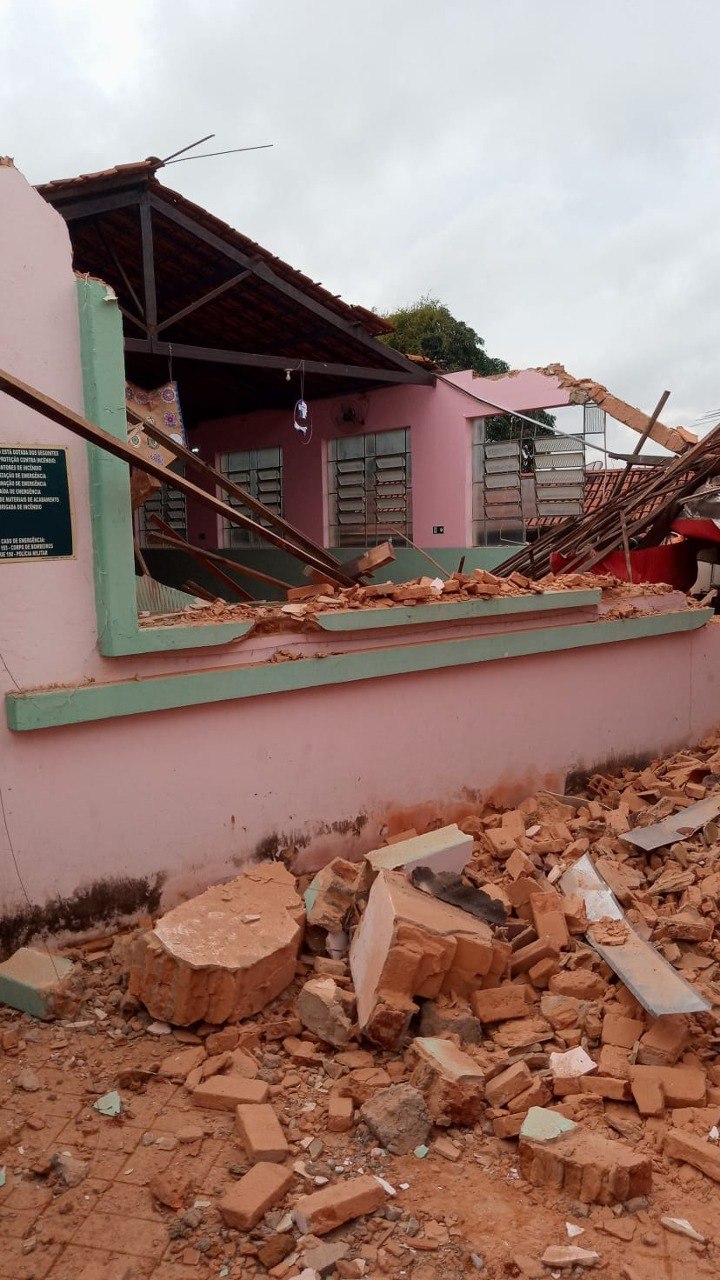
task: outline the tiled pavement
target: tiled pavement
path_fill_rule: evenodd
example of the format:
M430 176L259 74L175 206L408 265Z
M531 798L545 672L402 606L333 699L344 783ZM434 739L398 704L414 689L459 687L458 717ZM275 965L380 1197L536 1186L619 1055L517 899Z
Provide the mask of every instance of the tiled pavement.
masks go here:
M0 1058L0 1138L24 1116L43 1128L25 1127L0 1155L6 1170L6 1184L0 1188L0 1277L4 1280L146 1280L200 1280L205 1277L254 1275L251 1261L235 1257L235 1245L220 1239L217 1212L203 1205L210 1255L191 1250L189 1263L182 1256L195 1241L170 1239L169 1226L178 1220L176 1211L158 1208L147 1186L152 1176L180 1167L190 1175L197 1199L216 1201L219 1192L232 1180L227 1165L245 1161L235 1142L230 1114L193 1109L183 1088L154 1079L143 1094L121 1089L124 1105L120 1119L103 1118L91 1107L102 1088L93 1089L84 1073L57 1069L33 1047L22 1063L30 1061L43 1086L39 1092L23 1092L11 1086L20 1064L9 1058ZM89 1173L77 1187L61 1191L42 1175L43 1163L60 1151L89 1163ZM174 1131L190 1122L205 1128L203 1141L179 1145Z

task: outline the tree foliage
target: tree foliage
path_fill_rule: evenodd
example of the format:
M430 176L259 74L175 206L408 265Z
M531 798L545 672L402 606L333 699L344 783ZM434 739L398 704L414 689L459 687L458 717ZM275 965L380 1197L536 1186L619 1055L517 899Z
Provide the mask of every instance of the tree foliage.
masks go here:
M470 326L454 317L447 306L429 294L421 297L415 302L385 316L395 327L395 331L382 339L386 344L406 354L423 356L431 360L447 373L471 369L483 377L509 372L510 365L500 358L487 355L483 338ZM496 415L486 419L486 440L491 441L527 437L532 431L528 424L513 415ZM550 434L555 422L554 417L541 409L529 414L538 423L537 434Z
M453 316L448 307L429 295L425 295L416 302L386 316L395 327L395 332L384 337L386 344L406 354L422 355L436 363L447 373L470 369L485 376L507 372L510 366L503 360L489 356L485 350L484 340L469 325Z

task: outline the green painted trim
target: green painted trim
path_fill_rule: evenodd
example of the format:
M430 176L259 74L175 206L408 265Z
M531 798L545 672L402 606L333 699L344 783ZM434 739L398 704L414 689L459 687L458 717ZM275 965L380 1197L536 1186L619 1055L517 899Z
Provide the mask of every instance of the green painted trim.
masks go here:
M221 623L192 627L187 624L162 628L140 628L138 618L133 545L129 469L126 464L94 445L88 445L90 496L95 592L99 650L105 657L217 646L236 640L252 630L253 623ZM77 282L85 411L88 418L121 440L126 438L124 349L121 313L114 292L100 281L81 277Z
M593 607L600 603L602 595L600 588L583 591L546 592L542 596L537 595L456 602L449 601L424 605L402 606L396 605L391 609L363 609L344 612L318 614L315 620L323 630L334 632L358 630L372 630L400 625L413 626L465 619L491 619L508 615Z
M429 670L633 640L696 630L714 616L712 610L700 609L607 622L594 622L451 641L433 642L248 667L235 667L46 691L6 694L8 726L15 731L25 731L192 706Z

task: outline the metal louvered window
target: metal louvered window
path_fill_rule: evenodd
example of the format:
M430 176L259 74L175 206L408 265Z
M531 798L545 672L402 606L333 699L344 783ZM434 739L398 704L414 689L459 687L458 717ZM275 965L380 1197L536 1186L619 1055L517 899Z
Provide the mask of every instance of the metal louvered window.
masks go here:
M364 547L391 537L394 529L412 538L411 471L410 427L335 439L328 442L328 487L330 542L332 546L351 546Z
M141 547L160 546L157 542L153 543L153 534L158 532L148 518L155 513L176 532L184 538L187 538L187 519L186 498L184 494L163 484L160 489L153 493L137 511L137 526L138 540ZM185 475L184 463L175 462L170 464L168 469L180 475Z
M267 448L250 451L228 452L220 455L219 468L232 481L247 491L277 515L283 516L283 452L281 448ZM226 519L223 523L223 546L228 547L266 545L259 535L231 524ZM232 506L262 524L269 524L247 508L237 499L230 495L223 495L224 500Z

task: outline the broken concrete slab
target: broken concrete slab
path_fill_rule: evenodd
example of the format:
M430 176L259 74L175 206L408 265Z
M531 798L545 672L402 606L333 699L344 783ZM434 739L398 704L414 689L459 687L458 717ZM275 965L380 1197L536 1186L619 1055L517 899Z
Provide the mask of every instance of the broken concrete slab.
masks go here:
M452 824L370 851L364 859L368 877L373 880L379 871L386 870L403 872L408 878L416 867L426 867L436 872L447 871L460 874L472 856L473 836L463 833L456 824Z
M352 1030L352 1023L346 1012L341 995L341 989L331 976L308 979L298 995L297 1008L298 1015L304 1027L313 1032L322 1040L336 1047L344 1047L350 1039Z
M381 871L374 881L367 904L350 948L350 967L357 997L358 1023L368 1038L385 1048L397 1048L405 1036L411 1019L418 1009L413 997L435 998L442 990L465 995L489 972L495 958L493 936L488 926L454 907L429 897L416 889L399 872Z
M479 1120L484 1106L484 1094L485 1074L478 1063L449 1040L435 1037L427 1038L416 1037L411 1044L417 1060L409 1082L421 1092L434 1123L440 1126L459 1125L473 1125Z
M129 992L140 1000L154 1017L185 1027L201 1020L217 1024L252 1016L287 987L293 978L306 915L293 878L283 865L263 862L230 882L216 886L171 910L137 940L131 954Z
M62 1005L67 1005L68 997L67 985L77 967L65 957L35 948L22 947L0 965L0 1003L46 1021L65 1011Z
M595 1251L583 1249L577 1246L551 1246L546 1249L541 1258L543 1265L553 1269L570 1270L576 1267L588 1268L596 1266L601 1261L601 1255Z

